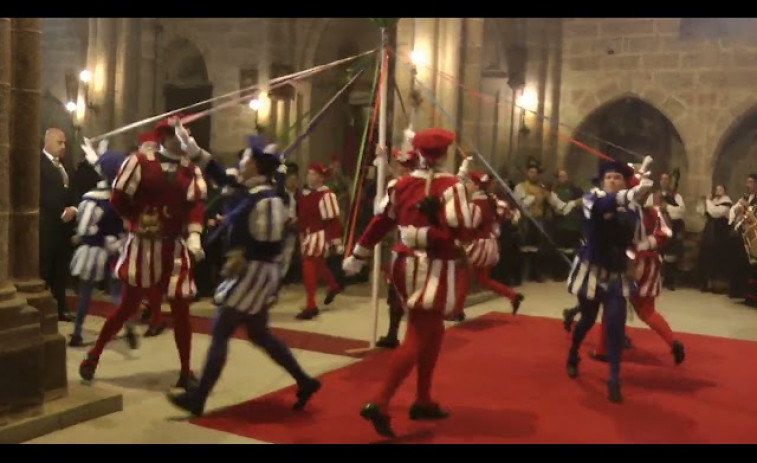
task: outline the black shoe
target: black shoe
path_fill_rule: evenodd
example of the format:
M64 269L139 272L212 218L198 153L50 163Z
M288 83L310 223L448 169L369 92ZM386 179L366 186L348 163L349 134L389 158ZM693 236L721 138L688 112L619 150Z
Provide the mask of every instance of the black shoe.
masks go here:
M396 337L384 336L379 339L376 344L377 347L393 349L399 346L399 341Z
M344 288L340 288L336 290L329 290L323 302L323 304L327 306L328 305L332 303L336 296L342 292Z
M608 357L604 354L597 354L596 351L592 350L589 355L591 359L602 362L607 362L609 361Z
M183 389L190 390L196 388L199 384L199 383L194 374L191 372L187 374L180 374L179 379L174 387Z
M131 350L135 350L139 348L139 343L137 335L134 328L131 326L126 326L126 338L128 343Z
M71 337L68 344L69 347L80 347L84 345L82 336L80 335L71 335Z
M575 318L575 313L573 309L564 309L562 313L563 317L563 326L566 332L571 332L573 323Z
M578 375L578 365L580 361L580 359L576 357L577 358L569 358L566 365L568 376L571 378L576 378Z
M299 386L298 390L296 394L297 400L293 407L294 410L302 410L310 399L321 387L321 382L315 379L312 379L303 385Z
M148 327L143 336L146 337L152 337L160 335L165 329L167 325L163 322L162 321L160 324Z
M450 414L448 411L442 410L438 404L434 404L426 406L420 406L414 403L409 410L409 416L411 420L437 420L446 419Z
M318 307L314 307L316 308L302 310L301 312L296 315L296 319L301 320L310 320L314 318L320 314Z
M167 397L170 402L177 407L182 409L190 413L195 416L201 416L204 412L204 402L197 393L187 391L177 394L168 393Z
M462 322L465 321L466 317L466 315L464 311L460 311L454 318L454 320L458 322Z
M141 313L140 320L142 323L146 323L150 320L151 316L151 310L148 308L143 308L143 309Z
M632 343L631 338L628 337L624 335L623 346L624 349L629 349L633 348L633 344Z
M93 379L98 363L99 359L87 355L80 365L79 369L79 373L81 378L87 381L91 381Z
M64 322L72 322L74 319L73 315L66 311L67 312L59 312L58 320Z
M623 399L620 388L620 384L617 382L608 381L608 398L610 402L615 403L622 403Z
M672 352L674 359L675 364L678 365L684 361L685 357L685 353L683 344L679 341L674 341L672 347Z
M377 405L371 403L367 403L360 412L360 416L367 420L371 421L374 428L379 435L386 437L394 438L396 436L392 429L390 424L391 418L387 415L381 412Z
M517 293L515 297L511 300L512 313L517 314L521 304L525 298L522 294L518 293Z

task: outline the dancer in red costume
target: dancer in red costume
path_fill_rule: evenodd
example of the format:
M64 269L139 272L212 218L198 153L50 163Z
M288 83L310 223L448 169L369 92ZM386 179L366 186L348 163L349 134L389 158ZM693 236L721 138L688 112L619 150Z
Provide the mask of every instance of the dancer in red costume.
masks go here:
M476 278L480 286L485 289L490 290L510 300L513 313L516 314L525 296L514 291L508 287L490 278L491 269L499 260L498 240L501 222L518 218L518 211L512 212L506 203L487 191L491 185L491 177L486 174L478 172L472 172L467 175L468 179L467 185L471 196L472 221L474 230L473 242L466 247L468 266L465 272L459 272L458 292L454 318L460 321L465 320L464 302L468 292L471 279Z
M640 219L636 230L635 245L634 277L637 287L636 291L629 300L639 318L658 334L670 348L675 364L680 364L685 358L684 346L681 342L674 339L674 334L665 319L656 311L655 302L660 293L661 287L661 274L663 259L659 249L672 237L672 231L657 207L653 206L645 206L641 211ZM606 351L605 334L604 329L600 329L597 347L590 356L596 360L607 361Z
M396 226L399 230L404 250L396 254L392 266L392 282L409 312L407 331L402 344L395 352L387 377L378 393L361 411L361 416L371 421L378 434L393 437L388 410L389 403L397 389L413 368L417 366L418 376L416 399L410 410L410 418L416 420L435 420L445 418L450 414L433 401L431 395L432 378L444 335L444 317L454 311L457 275L464 250L456 243L467 244L472 232L471 211L464 184L455 176L438 170L443 164L449 146L454 142L454 133L439 129L429 129L415 134L412 144L431 169L417 170L410 175L398 180L391 193L383 199L378 213L369 224L351 255L344 260L343 267L347 274L356 274L371 254L374 246Z
M295 318L309 321L320 313L315 301L318 277L324 278L328 286L328 291L323 303L328 306L342 290L339 284L326 265L326 258L333 253L343 254L342 233L342 226L339 207L336 195L323 183L329 172L325 166L319 163L310 163L307 176L308 188L303 189L297 199L297 220L300 232L303 280L307 296L306 307Z
M389 310L389 325L387 335L380 338L375 344L379 347L395 349L399 344L399 336L398 338L399 327L404 313L403 302L395 287L391 282L391 275L387 275L387 302ZM410 150L403 151L399 150L395 150L391 153L396 163L395 170L395 177L387 183L387 196L391 195L397 183L400 179L410 175L418 166L419 162L419 157L416 151ZM400 239L399 232L395 238L395 243L392 249L392 260L395 260L398 253L402 253L405 248Z
M92 380L103 348L138 309L142 300L156 288L163 292L170 302L176 344L179 352L181 371L176 387L186 388L194 383L194 376L190 368L191 332L189 317L189 306L197 291L193 277L193 259L201 260L204 256L200 240L203 225L204 201L208 191L202 173L183 153L173 126L167 121L160 122L154 132L140 136L140 150L127 158L114 182L111 203L116 212L129 223L128 236L115 270L123 285L121 304L107 319L94 346L80 365L80 376L86 380ZM154 151L154 146L146 142L157 142L162 145L160 151Z

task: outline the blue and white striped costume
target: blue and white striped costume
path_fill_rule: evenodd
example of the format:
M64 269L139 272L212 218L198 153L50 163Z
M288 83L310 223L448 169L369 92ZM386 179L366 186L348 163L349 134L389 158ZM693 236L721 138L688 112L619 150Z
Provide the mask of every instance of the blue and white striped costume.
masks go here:
M275 302L281 278L281 259L287 212L284 202L270 183L266 183L263 177L247 180L246 185L250 187L245 197L227 217L228 225L228 251L242 250L247 261L246 268L238 276L223 281L216 291L215 302L220 305L232 308L252 315L266 309Z
M637 198L650 187L638 185L612 194L598 189L593 189L583 197L583 210L585 241L576 255L567 283L569 292L578 298L581 317L574 329L567 363L569 375L574 377L577 373L579 358L579 349L586 335L596 321L601 306L603 315L602 326L606 333L609 367L608 390L611 401L620 401L620 366L626 316L627 299L635 289L632 277L627 274L628 252L632 247L640 209ZM602 182L608 173L622 174L627 185L632 182L634 171L628 166L618 162L611 162L600 165L598 181Z
M614 195L595 188L583 196L583 209L585 240L575 257L567 283L569 292L576 296L582 296L592 301L597 298L598 290L617 291L625 298L629 297L635 284L632 278L626 274L627 250L631 244L640 206L633 201L631 190L623 190Z
M124 235L123 222L110 205L110 184L104 180L98 183L97 188L86 193L78 208L79 213L76 234L81 243L76 250L70 264L71 274L81 280L98 282L104 280L110 273L112 259L117 256Z

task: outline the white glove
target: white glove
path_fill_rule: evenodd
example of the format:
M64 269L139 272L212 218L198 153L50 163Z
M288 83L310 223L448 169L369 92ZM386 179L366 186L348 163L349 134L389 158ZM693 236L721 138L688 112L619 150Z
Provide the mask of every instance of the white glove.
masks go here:
M469 170L469 166L473 159L472 157L468 156L462 162L457 174L458 178L462 179L466 179L468 178Z
M109 255L114 255L120 253L121 241L117 237L112 235L105 236L105 248Z
M362 260L350 255L343 260L342 268L347 276L352 276L357 275L361 271L363 266L365 262Z
M98 155L102 155L107 151L109 143L108 139L104 139L100 141L98 145L97 152Z
M200 261L204 259L205 255L204 251L201 244L200 234L195 232L196 233L190 233L186 241L187 247L189 251L194 257L196 261Z
M562 211L562 215L566 215L570 214L575 207L576 205L576 201L572 200L567 203L565 208Z
M81 146L82 149L85 154L85 158L90 165L94 166L99 158L89 139L85 137Z
M277 172L278 172L282 174L286 174L287 172L287 168L286 164L282 163L281 163L279 167L277 168Z
M512 213L511 219L511 223L514 225L518 224L521 218L521 212L519 209L515 209Z

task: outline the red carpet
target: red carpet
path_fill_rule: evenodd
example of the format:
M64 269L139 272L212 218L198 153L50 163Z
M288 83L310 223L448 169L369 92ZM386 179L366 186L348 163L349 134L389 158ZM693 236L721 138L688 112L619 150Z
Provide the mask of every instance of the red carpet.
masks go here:
M368 347L369 342L316 333L274 327L270 329L291 348L311 351L334 355L359 357L361 354L348 354L349 350ZM107 301L93 299L90 304L89 315L105 318L114 310L113 306ZM210 334L212 320L205 317L191 316L192 333L205 334ZM235 333L233 337L237 339L247 339L245 331L241 326ZM172 328L172 317L164 312L163 318L168 326ZM75 307L76 297L69 297L71 307Z
M757 369L752 366L757 354L757 343L694 335L681 335L689 358L680 366L674 366L666 345L650 330L628 329L636 348L626 351L623 369L625 404L610 404L606 399L607 365L588 359L588 350L594 343L596 328L588 337L582 354L581 375L576 381L567 377L564 366L569 335L563 331L559 320L533 317L490 314L449 330L436 372L435 396L453 415L442 422L411 422L406 415L416 386L414 373L401 388L392 404L393 426L399 437L393 442L416 443L757 443L757 404L753 398L757 387ZM391 353L383 351L353 365L322 375L324 386L303 413L291 412L295 389L289 388L192 420L195 424L272 443L357 443L388 442L374 434L372 426L357 415L363 403L377 389Z

